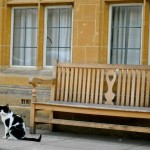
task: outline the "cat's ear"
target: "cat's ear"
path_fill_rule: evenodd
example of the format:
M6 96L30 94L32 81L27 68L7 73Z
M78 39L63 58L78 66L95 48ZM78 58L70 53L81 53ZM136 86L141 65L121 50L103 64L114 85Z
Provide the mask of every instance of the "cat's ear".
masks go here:
M9 107L9 104L7 104L6 107Z

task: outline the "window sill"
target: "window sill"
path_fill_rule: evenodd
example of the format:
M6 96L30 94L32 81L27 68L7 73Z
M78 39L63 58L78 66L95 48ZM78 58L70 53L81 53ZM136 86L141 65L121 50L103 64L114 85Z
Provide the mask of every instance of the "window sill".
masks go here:
M52 67L51 69L49 68L45 68L41 70L38 70L37 67L9 67L11 68L7 68L5 69L0 71L0 74L12 75L17 76L36 76L51 77L53 72L53 71Z

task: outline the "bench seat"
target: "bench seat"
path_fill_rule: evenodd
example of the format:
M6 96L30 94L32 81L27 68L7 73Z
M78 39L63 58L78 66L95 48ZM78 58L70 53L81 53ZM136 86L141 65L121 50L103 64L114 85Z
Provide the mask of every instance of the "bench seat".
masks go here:
M109 105L100 105L98 106L94 104L82 104L77 103L54 101L50 101L52 102L42 103L39 102L33 104L36 110L44 110L54 112L66 112L70 113L70 112L74 113L94 115L110 116L121 117L135 118L150 119L150 109L141 108L135 107L130 107L118 106L112 107ZM36 117L35 120L36 123L58 124L64 125L79 126L84 127L99 128L108 129L128 131L143 132L150 133L150 128L148 127L144 127L124 125L103 123L92 122L72 120L59 119L51 118L50 119L42 117Z
M69 107L70 109L70 107L75 108L92 109L97 110L111 110L115 111L113 110L118 111L137 112L150 113L150 109L148 109L144 107L140 107L126 106L118 106L116 105L112 107L111 105L107 105L99 104L100 105L94 104L85 104L87 103L82 104L77 102L68 102L54 101L50 101L46 103L34 102L36 103L34 103L38 110L38 106L40 110L40 104L41 106L42 107L43 104L43 107L48 106L47 108L48 110L52 108L49 108L54 106L55 108L56 106L61 107L67 107L65 108ZM145 118L145 116L142 117L141 115L141 118ZM116 116L114 115L112 114L112 116ZM132 116L128 116L126 117L130 117ZM119 114L118 116L120 116ZM41 108L42 109L44 108Z

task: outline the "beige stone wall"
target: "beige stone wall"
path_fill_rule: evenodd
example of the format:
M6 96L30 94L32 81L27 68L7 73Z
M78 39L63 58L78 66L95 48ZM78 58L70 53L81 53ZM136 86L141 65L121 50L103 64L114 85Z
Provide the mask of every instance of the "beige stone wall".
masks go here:
M118 4L123 3L143 3L143 23L142 46L142 64L148 64L148 49L149 27L149 0L31 0L33 1L25 0L1 0L0 5L0 22L1 20L0 27L0 50L1 48L0 55L0 64L1 68L9 67L10 61L10 54L11 20L11 8L17 6L37 6L38 10L38 43L37 68L42 70L43 66L43 57L44 49L43 51L44 43L44 12L45 6L54 5L73 5L73 21L72 54L72 62L89 63L108 63L108 36L109 14L109 5L114 3Z
M102 17L100 9L101 5L102 5L100 0L92 0L94 1L88 0L76 0L74 4L74 21L73 28L74 26L73 35L73 55L72 53L73 58L73 62L95 63L99 63L100 62L99 55L101 47L100 46L100 21Z

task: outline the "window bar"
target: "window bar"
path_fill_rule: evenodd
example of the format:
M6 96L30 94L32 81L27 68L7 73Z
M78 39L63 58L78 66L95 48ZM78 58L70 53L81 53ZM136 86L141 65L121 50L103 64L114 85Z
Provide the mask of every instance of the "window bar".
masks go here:
M120 30L118 27L117 32L117 44L116 57L116 63L119 64L118 54L119 54L118 50L119 46L118 47L119 41L118 43L119 39L119 30ZM118 23L117 23L119 28L119 20L120 22L119 18L120 12L120 6L118 9L117 16L118 14L117 19L118 17L117 21L118 19Z
M127 12L126 19L126 25L127 29L126 27L125 41L125 55L124 64L127 64L127 60L128 50L128 45L129 35L129 31L130 17L130 9L128 6L127 10L126 14Z
M112 58L113 54L113 43L112 45L113 41L113 34L114 34L113 30L114 32L113 27L113 23L114 17L113 8L112 10L112 14L111 19L112 17L111 24L111 43L110 56L110 62L112 65L113 61L113 56Z
M59 9L59 26L58 39L58 53L57 64L59 61L59 54L60 42L60 10L62 9Z
M27 8L25 11L25 35L24 39L25 37L24 42L24 63L23 61L24 65L25 67L25 53L26 41L26 27L27 19L26 21L27 17Z

